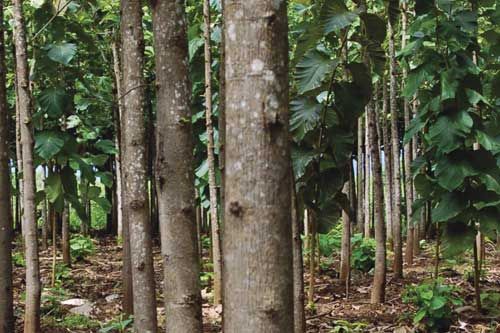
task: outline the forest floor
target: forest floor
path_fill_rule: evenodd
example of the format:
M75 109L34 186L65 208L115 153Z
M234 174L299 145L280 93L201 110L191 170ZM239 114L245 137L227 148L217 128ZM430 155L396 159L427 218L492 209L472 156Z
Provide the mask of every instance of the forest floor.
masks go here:
M95 243L95 253L84 260L74 263L71 271L58 264L55 287L50 288L52 261L52 253L50 249L41 251L41 270L43 287L42 300L42 333L80 332L125 332L130 325L121 313L121 248L112 238L99 238ZM426 245L412 267L405 267L405 279L395 280L389 271L385 305L373 305L369 303L372 275L353 273L348 297L346 298L345 285L340 285L335 268L338 264L335 258L325 258L330 264L322 264L315 285L315 308L307 310L307 333L326 332L412 332L412 320L415 309L402 301L402 295L408 285L422 282L430 279L434 268L432 245ZM450 332L500 332L500 319L477 313L474 308L474 292L470 269L470 258L466 256L453 260L442 261L441 274L447 283L458 287L465 304L461 307ZM495 251L492 244L486 244L487 252L484 277L481 282L482 291L490 291L500 292L500 257ZM203 301L204 333L220 332L221 308L210 305L210 294L208 284L210 274L205 272L202 276L203 288ZM24 281L24 267L19 262L14 269L15 277L14 281L17 323L17 332L22 332L22 317ZM155 266L158 296L159 325L163 327L164 321L161 292L163 283L159 247L155 245ZM208 258L204 262L205 270L209 270ZM308 273L304 278L308 286Z

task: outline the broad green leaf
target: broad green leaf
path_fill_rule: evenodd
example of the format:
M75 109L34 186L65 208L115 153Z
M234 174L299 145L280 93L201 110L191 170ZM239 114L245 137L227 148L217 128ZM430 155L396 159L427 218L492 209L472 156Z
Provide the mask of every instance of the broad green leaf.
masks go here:
M324 34L340 31L354 22L358 16L358 11L349 11L346 6L343 0L326 0L321 11L321 22L324 26Z
M446 304L446 298L445 298L441 296L436 296L434 297L433 297L430 304L430 308L433 310L437 310L443 308Z
M301 178L305 173L307 166L313 161L317 154L317 153L312 150L307 150L301 147L293 146L291 151L294 174L297 180Z
M102 184L104 184L106 187L111 188L113 184L113 174L109 172L97 172L96 175L100 180Z
M314 89L320 87L327 74L331 72L332 68L336 65L337 61L332 61L327 55L322 52L314 50L307 53L303 59L297 64L296 76L299 94L303 94L306 92Z
M291 101L290 106L290 130L294 133L294 137L298 140L302 140L307 133L315 128L318 124L320 119L320 115L322 110L324 106L311 97L302 97Z
M455 114L448 116L440 116L434 124L429 128L429 138L432 143L438 147L438 151L446 153L450 152L458 148L462 145L463 139L470 132L474 122L468 112L462 110Z
M455 154L453 158L451 157L444 157L438 160L436 165L435 172L438 184L449 191L453 191L463 184L466 177L477 175L479 171L475 169L465 155L460 157L460 154Z
M101 140L99 140L95 145L95 147L101 151L106 154L113 155L117 153L118 152L113 141L105 139Z
M57 119L63 114L66 107L68 103L68 97L64 89L58 88L50 88L45 90L40 93L39 98L40 105L43 111L47 113L51 118Z
M387 29L386 22L379 16L375 14L367 13L361 13L360 16L366 30L366 34L369 40L377 41L380 45L383 43L386 37Z
M46 196L49 202L54 203L58 200L58 199L63 193L63 188L61 178L59 174L52 174L47 177L47 178L45 182L45 188Z
M92 199L90 200L95 200L100 197L101 189L97 186L90 186L88 189L87 194L87 198Z
M41 157L46 160L50 159L60 152L63 147L65 143L64 137L63 137L62 133L53 131L43 131L35 134L35 150L37 154Z
M456 91L459 85L458 71L454 68L441 72L441 91L442 101L455 98Z
M60 63L64 65L69 65L70 61L72 60L76 53L77 48L76 44L70 43L60 43L51 45L48 53L48 57L52 60L56 62Z
M107 213L109 213L111 211L112 207L111 203L107 199L103 197L98 197L100 198L92 199Z
M75 197L78 193L77 184L76 174L69 166L65 166L61 171L60 176L61 174L61 179L63 186L64 192L68 194L75 195Z
M466 207L466 203L458 194L453 192L449 192L444 195L438 205L432 211L432 220L435 222L445 222L459 215Z

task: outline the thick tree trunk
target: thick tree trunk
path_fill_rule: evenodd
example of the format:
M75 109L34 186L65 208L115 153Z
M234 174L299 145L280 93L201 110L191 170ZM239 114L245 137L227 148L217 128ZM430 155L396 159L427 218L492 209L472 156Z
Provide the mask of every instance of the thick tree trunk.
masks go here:
M371 153L369 148L370 142L370 133L368 123L368 107L365 113L365 155L364 162L365 160L364 183L364 195L365 193L364 202L364 238L371 238L371 212L370 207L371 195L371 186L370 188L371 180L371 164L372 162L371 157Z
M293 290L294 296L294 333L305 333L306 328L305 311L304 305L305 298L304 289L303 250L302 245L300 221L297 200L293 170L291 170L292 177L291 188L291 202L293 249L293 282L294 286Z
M364 152L363 148L364 142L364 128L363 121L364 117L362 116L358 118L357 133L357 183L357 187L358 197L357 195L356 224L358 229L362 231L362 226L364 223L364 201L365 197L364 180Z
M386 272L386 235L385 224L383 216L383 191L382 172L378 135L376 127L377 117L373 99L367 107L369 138L369 149L371 153L372 161L372 171L374 186L374 196L373 200L375 221L374 223L376 247L374 277L371 298L371 303L380 303L384 302L385 296Z
M64 210L62 214L62 246L61 244L62 249L63 261L65 265L69 267L71 266L70 243L70 208L69 204L65 203Z
M401 223L401 183L400 160L400 151L398 125L397 87L397 66L395 54L395 33L392 25L389 21L388 27L389 37L390 91L391 132L393 168L393 194L392 198L393 202L392 216L394 249L394 263L393 268L395 278L402 278L403 274L403 257Z
M24 333L36 333L40 332L40 302L41 290L37 236L36 212L35 197L36 190L35 185L35 172L33 154L34 145L33 132L33 124L31 120L32 114L32 99L29 84L29 75L26 36L23 15L23 0L14 0L14 37L16 52L16 70L18 82L17 88L19 107L19 116L18 121L20 128L22 152L23 191L23 199L24 215L23 213L26 269L26 295L24 329Z
M4 1L0 0L0 268L0 290L1 294L0 299L0 333L5 333L14 332L13 297L12 264L12 237L13 239L11 200L10 198L11 190L9 160L8 137L9 130L8 125L8 113L6 87L6 75L7 71L5 61L5 56L3 7Z
M215 165L214 142L214 131L212 117L212 71L211 67L212 61L210 37L211 38L210 0L204 0L203 5L204 24L205 56L205 92L206 128L208 141L207 148L208 177L210 201L210 212L212 224L212 243L213 265L214 276L213 281L213 298L214 304L222 304L222 293L221 289L222 283L221 279L222 267L222 257L220 239L220 231L217 204L217 187L215 173L216 165Z
M147 179L146 136L145 130L143 61L144 45L142 26L142 2L138 0L121 0L121 6L122 22L121 20L123 91L124 131L122 135L122 142L126 148L122 159L123 163L122 168L124 180L124 210L129 220L131 262L133 293L134 329L139 332L157 332L157 322L155 284L151 236L151 227L149 215Z
M407 240L406 244L405 257L407 265L410 266L413 264L413 258L415 229L412 220L413 210L412 212L413 199L413 186L411 169L411 165L413 158L413 153L412 148L413 144L412 140L404 146L404 159L405 175L404 179L405 185L407 232ZM402 5L402 38L401 49L404 49L406 45L408 19L407 14L407 7L404 2ZM404 101L404 123L405 129L409 128L411 113L410 102L405 98ZM402 82L401 87L404 87L407 77L407 71L405 67L403 70Z
M159 205L160 226L162 241L162 254L164 262L164 290L166 321L166 332L171 333L194 333L202 331L200 283L199 278L200 272L196 231L193 170L193 142L191 122L190 99L191 92L188 74L188 56L187 25L184 4L180 0L152 1L153 15L153 26L155 38L157 81L157 135L156 182Z
M285 1L259 0L253 1L225 0L226 28L225 36L226 72L226 114L227 126L226 147L225 194L229 201L225 208L225 219L223 243L224 262L223 269L224 301L224 313L223 330L227 333L235 332L242 333L258 332L262 333L293 332L293 294L292 243L290 205L290 163L288 121L288 65L287 10Z

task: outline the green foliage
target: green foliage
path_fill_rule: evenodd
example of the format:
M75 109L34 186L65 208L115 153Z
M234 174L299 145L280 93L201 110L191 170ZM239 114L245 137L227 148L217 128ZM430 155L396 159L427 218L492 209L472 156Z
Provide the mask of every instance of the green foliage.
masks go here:
M364 332L368 325L366 323L358 322L351 322L353 323L343 320L337 320L333 322L334 328L329 332L332 333L353 333Z
M70 249L71 257L78 261L84 259L88 256L93 254L95 250L93 240L89 237L81 235L73 235L70 241Z
M498 4L493 2L479 6L478 12L474 12L461 1L417 1L415 10L417 14L409 28L410 39L399 55L409 74L404 93L405 98L416 98L419 102L418 114L413 120L405 136L405 143L414 135L418 135L422 143L422 156L414 162L415 184L422 201L432 202L432 222L442 224L444 248L448 255L456 255L472 247L474 235L478 230L492 237L495 230L500 228L500 175L499 171L500 151L498 144L500 137L500 106L498 94L489 88L500 74L498 65L491 66L492 62L498 64L498 48L493 47L497 34L491 32L498 24ZM413 211L417 217L423 207L420 203ZM489 37L483 38L485 32Z
M490 316L497 317L497 319L500 315L500 293L498 292L484 292L486 293L481 293L480 297L481 299L482 308L486 310Z
M64 65L68 65L75 55L77 48L75 44L69 43L58 43L52 45L49 47L48 56L50 59L54 61Z
M100 327L100 325L98 321L91 319L86 316L77 314L68 314L63 317L61 321L57 321L55 327L61 327L66 328L72 330L91 330Z
M403 295L403 302L410 303L417 307L417 311L413 319L414 324L423 328L428 332L447 332L452 323L453 317L452 311L454 306L462 305L463 301L456 295L458 289L454 286L443 284L442 280L427 282L418 285L408 286Z
M26 265L25 259L23 253L21 252L15 252L12 254L12 258L13 264L17 267L25 267Z
M102 333L111 333L115 332L120 333L124 333L128 327L130 327L133 323L133 316L127 316L127 317L122 314L120 317L108 323L97 332Z
M366 273L370 271L374 268L375 264L375 252L376 244L374 239L370 238L364 238L361 234L357 234L352 237L351 242L352 246L351 263L352 268L358 271Z
M319 248L320 254L329 258L334 252L338 252L341 246L342 230L342 226L343 225L339 224L327 234L319 234Z

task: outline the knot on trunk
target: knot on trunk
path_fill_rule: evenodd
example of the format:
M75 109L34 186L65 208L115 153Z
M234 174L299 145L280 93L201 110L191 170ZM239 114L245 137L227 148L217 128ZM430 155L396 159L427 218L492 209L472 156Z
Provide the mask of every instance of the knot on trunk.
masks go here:
M230 202L229 208L229 212L233 215L239 218L243 215L243 209L241 205L240 205L238 201L232 201L234 202Z

